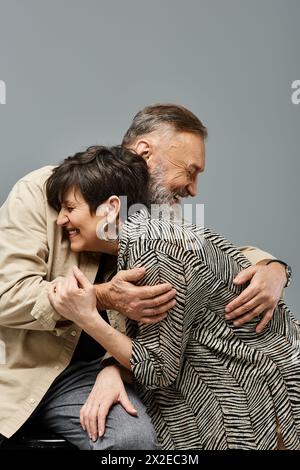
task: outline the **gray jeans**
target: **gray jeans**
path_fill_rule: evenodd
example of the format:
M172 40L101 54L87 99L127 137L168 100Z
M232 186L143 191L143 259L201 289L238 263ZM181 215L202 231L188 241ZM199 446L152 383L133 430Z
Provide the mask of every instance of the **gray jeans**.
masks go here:
M129 398L138 412L138 417L130 416L121 405L114 405L107 418L105 434L94 443L82 428L80 422L80 410L90 393L100 369L100 359L88 363L76 363L62 372L52 385L35 411L31 419L40 423L52 431L62 436L81 450L139 450L137 449L148 450L160 449L153 426L150 419L146 413L145 408L132 386L126 386Z

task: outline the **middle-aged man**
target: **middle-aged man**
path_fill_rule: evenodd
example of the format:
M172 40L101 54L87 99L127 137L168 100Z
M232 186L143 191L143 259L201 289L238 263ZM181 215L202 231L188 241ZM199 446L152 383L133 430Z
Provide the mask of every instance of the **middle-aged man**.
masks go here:
M145 274L143 269L120 272L108 282L103 282L103 272L108 270L94 253L75 254L70 251L69 244L56 223L57 213L48 205L44 185L51 173L53 167L45 167L22 178L14 187L0 211L0 339L5 346L6 359L0 367L0 434L8 439L28 420L43 422L81 449L154 449L158 447L154 430L142 404L132 388L123 385L118 367L112 365L101 370L100 361L104 354L104 350L74 324L67 321L54 310L48 300L49 284L60 276L66 276L73 265L77 265L95 285L99 311L115 310L132 319L144 322L155 322L165 318L175 293L169 284L152 287L138 287L134 285ZM176 202L183 197L196 195L198 174L204 170L206 129L195 115L183 107L172 105L153 105L145 108L136 115L123 140L123 145L133 149L147 161L153 184L161 195L161 202ZM254 266L242 272L236 282L250 281L248 288L227 308L226 316L242 323L256 315L262 315L259 330L268 322L288 280L286 268L281 261L265 264L274 258L270 255L248 246L244 252ZM108 311L109 323L122 330L120 316ZM107 427L104 434L104 424L107 416Z

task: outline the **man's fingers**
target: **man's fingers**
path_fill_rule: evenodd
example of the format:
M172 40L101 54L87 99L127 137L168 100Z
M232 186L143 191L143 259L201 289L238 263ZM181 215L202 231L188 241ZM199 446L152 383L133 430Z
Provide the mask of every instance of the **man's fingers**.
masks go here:
M250 267L243 270L237 275L233 281L234 283L239 285L244 283L248 281L253 277L257 270L257 267L255 266L250 266Z
M256 327L256 333L259 333L263 331L263 330L272 318L274 310L270 309L264 313L263 316L262 320L260 321Z
M173 300L176 295L176 289L172 289L167 292L168 293L163 294L151 299L144 300L143 302L143 306L145 309L148 308L155 308L165 304Z
M118 274L119 279L121 279L124 281L134 283L138 281L143 278L146 272L146 269L142 267L135 267L137 268L127 269L129 270L120 271Z
M242 305L241 307L237 308L229 313L226 313L225 316L226 320L229 320L234 319L251 311L257 307L262 304L261 300L259 296L257 296ZM265 310L262 306L261 311Z
M240 326L246 323L256 317L260 315L261 315L264 310L264 309L260 304L259 306L252 310L251 310L246 314L245 314L241 317L240 317L233 322L234 326Z
M147 286L139 287L137 288L139 293L140 298L144 299L152 299L158 296L160 296L174 289L170 283L163 283L165 284L160 284L153 286Z
M250 285L235 299L226 306L225 311L227 314L238 308L250 300L257 295L257 289Z
M167 313L165 313L161 315L157 315L149 317L142 317L141 320L139 320L140 323L147 324L155 324L163 320L167 317Z
M89 288L91 285L90 281L88 279L77 266L74 266L73 269L74 276L80 286L84 289Z
M150 317L154 315L157 316L165 314L172 308L176 305L176 301L177 300L173 299L172 300L158 307L154 308L144 309L144 317Z

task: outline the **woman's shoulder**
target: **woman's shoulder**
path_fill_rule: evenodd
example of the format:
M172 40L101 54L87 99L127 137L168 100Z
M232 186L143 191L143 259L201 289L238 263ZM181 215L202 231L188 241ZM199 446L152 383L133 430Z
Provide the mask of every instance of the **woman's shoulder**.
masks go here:
M206 229L182 222L171 220L167 218L156 218L150 215L148 211L142 210L129 217L123 226L120 235L120 239L121 245L132 245L140 244L147 245L155 243L156 247L160 245L170 245L179 247L190 250L193 247L199 247L203 242L203 238L207 232Z
M215 231L209 228L199 226L186 222L170 220L167 218L155 218L151 217L148 211L142 210L130 216L123 226L120 235L119 261L133 255L137 258L143 253L151 250L160 251L174 255L179 259L195 257L206 264L216 263L223 259L230 257L241 264L246 263L246 259L242 253L227 239Z

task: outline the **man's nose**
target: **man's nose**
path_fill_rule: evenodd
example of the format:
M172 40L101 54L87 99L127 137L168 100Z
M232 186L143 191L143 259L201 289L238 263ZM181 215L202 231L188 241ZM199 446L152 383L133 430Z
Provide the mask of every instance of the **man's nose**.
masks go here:
M66 215L64 213L60 212L57 219L57 224L58 226L62 226L66 224L67 222L68 224L68 219Z
M187 188L188 192L191 197L195 197L197 194L197 182L195 181L189 184Z

